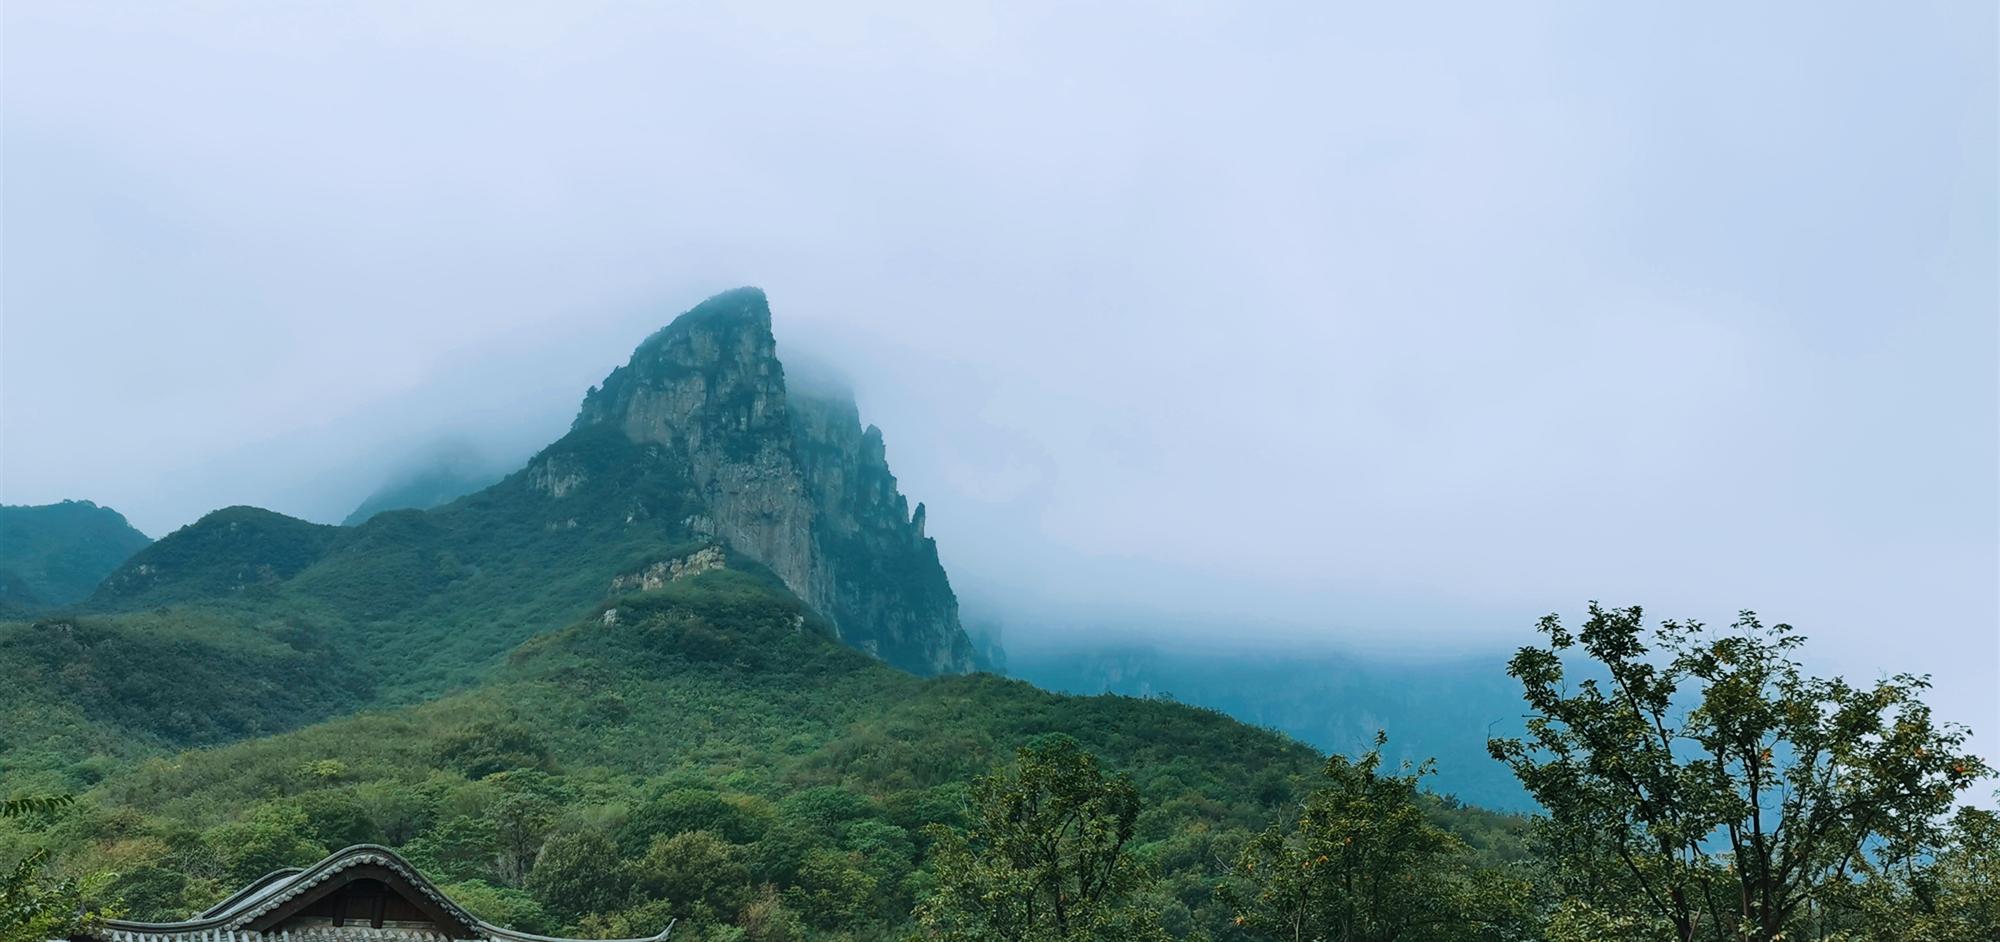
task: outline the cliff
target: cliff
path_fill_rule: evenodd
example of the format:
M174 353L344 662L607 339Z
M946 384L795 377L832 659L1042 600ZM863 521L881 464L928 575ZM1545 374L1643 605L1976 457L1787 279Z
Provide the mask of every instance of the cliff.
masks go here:
M925 528L922 505L912 512L889 469L881 432L862 425L851 397L835 389L790 390L777 352L768 303L762 291L747 287L712 297L649 338L586 397L575 427L614 427L635 443L657 446L684 464L704 511L684 521L693 534L712 537L761 563L832 623L840 639L901 668L924 674L967 672L974 667L972 647L960 625L955 596Z

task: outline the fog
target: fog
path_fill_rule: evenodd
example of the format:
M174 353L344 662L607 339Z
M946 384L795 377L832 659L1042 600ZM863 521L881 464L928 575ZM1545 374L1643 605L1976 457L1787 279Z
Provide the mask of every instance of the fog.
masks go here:
M786 5L77 3L9 0L4 19L4 331L0 331L0 500L96 499L156 537L228 503L336 522L376 486L443 446L512 462L562 433L581 395L649 332L711 292L746 283L770 292L781 347L842 364L974 616L1001 621L1015 644L1091 630L1212 644L1327 643L1418 656L1519 645L1538 615L1599 599L1722 624L1747 607L1812 635L1817 666L1869 678L1889 669L1934 672L1942 713L2000 735L2000 242L1996 206L1996 12L1991 4L1465 4L1424 11L1373 4Z

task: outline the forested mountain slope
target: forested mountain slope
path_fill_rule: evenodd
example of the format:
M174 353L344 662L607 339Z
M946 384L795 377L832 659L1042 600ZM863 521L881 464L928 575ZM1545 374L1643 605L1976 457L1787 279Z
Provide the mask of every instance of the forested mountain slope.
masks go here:
M71 500L42 506L0 505L0 618L69 605L88 596L105 577L150 541L116 511L86 501Z
M1145 801L1135 849L1160 876L1155 903L1177 930L1222 930L1230 917L1211 891L1244 842L1308 786L1321 757L1311 748L1216 713L1153 699L1061 696L988 675L919 679L835 642L827 624L765 571L709 570L613 599L562 630L526 641L480 684L430 703L336 719L292 732L164 760L113 766L53 836L78 859L122 873L117 886L135 915L166 918L213 901L234 884L357 841L392 844L495 917L532 929L572 927L633 936L678 915L692 939L733 924L760 893L812 930L842 938L893 939L926 885L924 824L960 822L968 782L1038 736L1063 732L1133 777ZM588 869L604 880L648 856L668 872L711 871L698 888L675 887L676 913L647 908L646 893L602 898L564 877ZM1514 820L1433 803L1431 813L1498 862L1520 853Z

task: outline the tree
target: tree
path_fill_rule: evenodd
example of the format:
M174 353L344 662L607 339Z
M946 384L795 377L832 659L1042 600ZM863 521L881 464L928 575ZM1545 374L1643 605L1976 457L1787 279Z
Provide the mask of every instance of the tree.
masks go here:
M670 837L681 832L708 831L732 843L749 843L760 837L769 820L758 818L741 803L711 790L681 788L669 791L642 803L633 809L619 835L621 849L634 854L644 853L655 837Z
M1136 789L1126 775L1106 776L1096 758L1067 736L1048 736L1020 750L1012 767L978 779L972 789L973 823L968 831L934 825L925 830L932 842L936 889L918 905L916 915L922 937L945 942L1136 942L1165 938L1154 915L1130 899L1146 880L1129 850L1141 804Z
M555 929L545 909L529 894L517 888L494 885L482 880L470 880L447 885L441 888L445 895L481 919L510 928L533 933L547 933Z
M527 880L527 888L549 911L564 919L573 921L587 914L611 912L624 906L632 895L633 879L629 868L608 836L594 827L556 834L544 844Z
M1510 767L1549 814L1538 823L1560 890L1601 919L1616 921L1641 915L1675 940L1803 938L1824 908L1870 871L1909 861L1934 842L1956 795L1988 769L1965 749L1966 730L1934 721L1921 698L1929 680L1902 673L1865 688L1806 675L1792 657L1804 639L1786 624L1768 628L1746 611L1728 632L1711 633L1695 622L1666 622L1648 633L1639 608L1605 609L1593 603L1584 627L1572 635L1553 614L1540 622L1548 647L1524 646L1508 665L1530 708L1526 739L1493 739L1488 749ZM1563 657L1580 653L1592 663L1572 686Z
M744 942L805 942L806 928L798 917L787 909L773 887L765 886L757 897L746 906L738 923L743 931Z
M558 809L553 801L541 795L527 791L509 791L488 807L485 817L490 823L497 852L493 869L505 885L517 887L522 885L555 821Z
M1519 920L1528 891L1475 867L1465 844L1427 820L1419 800L1419 782L1432 771L1429 764L1385 774L1380 765L1387 734L1378 733L1374 748L1357 760L1336 754L1323 769L1326 782L1308 797L1295 820L1276 824L1249 841L1236 867L1237 882L1225 884L1217 891L1236 913L1236 924L1255 936L1276 940L1338 940L1348 942L1438 942L1487 937L1483 934Z
M823 929L834 929L857 926L873 914L877 880L863 869L864 861L859 854L828 848L815 848L807 852L800 864L796 883L785 896L786 901L810 924Z
M1867 879L1853 883L1838 905L1830 907L1826 918L1827 938L1850 942L1928 942L1945 939L2000 939L2000 815L1984 809L1961 807L1944 833L1944 842L1918 859L1908 860L1896 868L1870 869Z
M487 719L468 724L442 740L434 750L439 764L462 771L468 779L476 779L516 769L546 769L554 765L549 748L533 731L516 722Z
M669 902L669 911L676 917L693 917L697 923L729 921L748 902L752 892L751 876L741 849L704 830L656 837L646 855L636 865L634 874L639 896Z
M203 838L225 863L227 878L240 886L279 868L307 865L327 855L330 848L310 837L312 828L304 810L290 803L268 803L259 807L244 819L213 828Z
M1936 922L1936 938L2000 938L2000 815L1984 809L1961 808L1955 818L1947 841L1927 868L1927 882L1919 904L1925 918Z
M84 879L56 878L45 872L49 854L45 849L37 849L0 872L0 942L35 942L66 937L107 915L90 906L87 900L112 877L101 873ZM74 803L70 795L25 796L0 801L0 818L15 819L58 811Z

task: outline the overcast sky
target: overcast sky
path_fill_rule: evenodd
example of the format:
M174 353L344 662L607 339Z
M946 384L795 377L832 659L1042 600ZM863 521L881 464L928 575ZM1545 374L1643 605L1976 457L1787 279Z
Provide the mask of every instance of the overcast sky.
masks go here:
M2000 733L2000 239L1996 239L1996 12L1992 3L1802 4L1337 4L720 4L92 3L7 0L4 25L4 333L0 335L0 499L17 504L86 497L118 508L154 537L232 502L336 521L387 474L442 446L514 461L562 432L580 396L649 331L711 292L746 282L769 290L783 351L809 349L846 367L974 614L1005 613L1012 632L1053 624L1155 623L1431 650L1520 644L1536 615L1598 598L1722 623L1746 606L1806 629L1823 664L1866 677L1888 668L1935 672L1947 714Z

